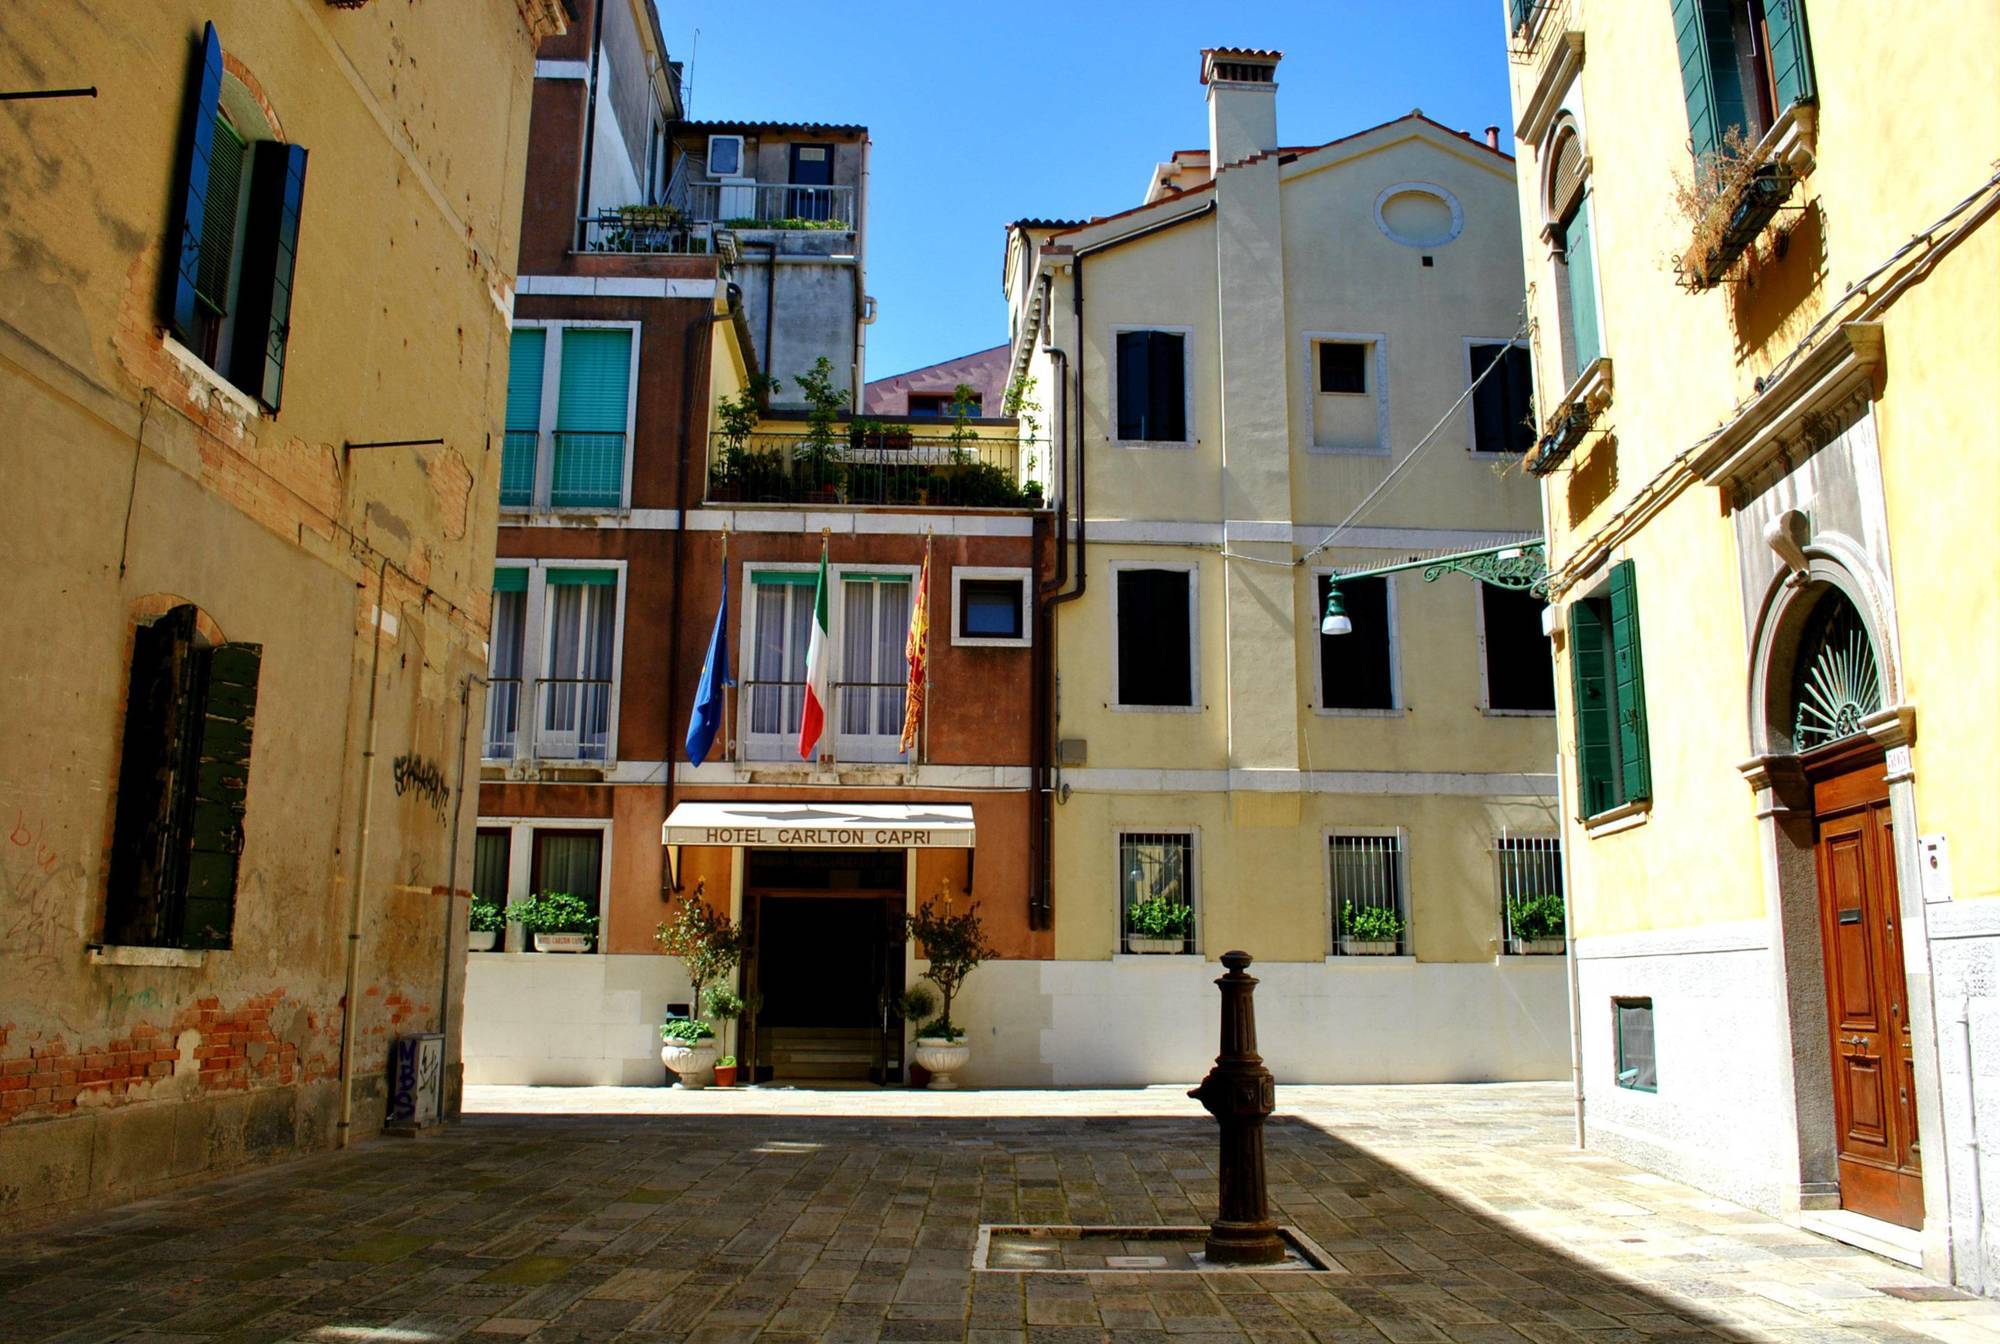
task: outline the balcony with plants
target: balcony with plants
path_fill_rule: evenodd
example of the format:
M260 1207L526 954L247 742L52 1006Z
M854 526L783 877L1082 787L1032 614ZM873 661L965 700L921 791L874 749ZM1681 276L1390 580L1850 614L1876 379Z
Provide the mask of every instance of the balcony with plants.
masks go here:
M1047 447L1036 439L1019 437L1018 422L998 437L971 423L972 388L961 387L952 416L934 433L920 433L911 424L844 415L849 394L832 386L832 366L822 357L812 372L795 379L809 409L802 422L766 419L761 409L776 381L759 376L736 397L724 399L717 407L706 496L710 504L808 505L816 507L870 507L891 506L998 509L1044 508L1043 485L1035 476Z

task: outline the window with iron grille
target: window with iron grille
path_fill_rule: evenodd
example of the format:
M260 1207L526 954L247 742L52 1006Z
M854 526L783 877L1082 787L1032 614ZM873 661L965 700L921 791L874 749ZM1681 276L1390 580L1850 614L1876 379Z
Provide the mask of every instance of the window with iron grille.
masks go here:
M1335 955L1404 955L1409 948L1404 838L1399 834L1337 834L1329 837L1330 888Z
M1196 901L1197 875L1192 831L1163 831L1159 832L1124 832L1118 836L1120 884L1120 952L1155 950L1145 941L1135 945L1134 938L1146 939L1145 926L1161 930L1173 922L1180 923L1179 952L1196 952ZM1177 921L1161 907L1175 908L1189 912ZM1133 927L1135 906L1140 908L1142 928L1136 932ZM1156 936L1171 937L1171 932Z
M1554 835L1500 835L1493 840L1493 853L1505 953L1514 955L1537 954L1560 954L1566 949L1560 840Z
M1658 1091L1653 1002L1648 998L1618 998L1613 1000L1614 1022L1615 1080L1617 1087L1644 1092Z

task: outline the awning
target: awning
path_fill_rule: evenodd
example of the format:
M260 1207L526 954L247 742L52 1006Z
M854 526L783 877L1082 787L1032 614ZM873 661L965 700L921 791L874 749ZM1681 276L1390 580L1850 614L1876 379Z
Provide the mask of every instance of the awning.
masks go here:
M972 848L975 834L970 806L921 803L893 804L788 803L770 802L690 802L678 804L663 825L663 845L678 845L840 849L927 847L936 848Z

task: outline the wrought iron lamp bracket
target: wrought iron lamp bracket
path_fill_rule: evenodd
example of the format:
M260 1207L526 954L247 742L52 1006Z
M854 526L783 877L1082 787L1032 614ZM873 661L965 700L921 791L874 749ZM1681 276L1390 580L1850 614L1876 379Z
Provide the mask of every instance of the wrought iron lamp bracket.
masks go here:
M1434 582L1445 574L1459 573L1498 587L1527 592L1546 597L1550 577L1547 569L1545 543L1537 540L1433 557L1415 559L1397 564L1353 571L1337 571L1330 576L1332 584L1367 578L1381 577L1421 569L1424 582Z

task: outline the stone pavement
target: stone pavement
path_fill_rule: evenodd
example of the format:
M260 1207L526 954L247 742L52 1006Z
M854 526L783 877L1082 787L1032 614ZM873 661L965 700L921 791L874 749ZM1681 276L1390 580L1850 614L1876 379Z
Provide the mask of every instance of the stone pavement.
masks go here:
M1273 1205L1338 1263L1329 1274L973 1273L968 1266L980 1223L1168 1225L1206 1222L1215 1202L1214 1125L1179 1089L1074 1092L728 1091L472 1088L466 1121L433 1138L385 1141L214 1182L0 1241L0 1340L428 1344L432 1341L1048 1341L1498 1341L1881 1340L2000 1341L2000 1304L1940 1290L1910 1271L1569 1145L1566 1086L1282 1088L1268 1139Z

